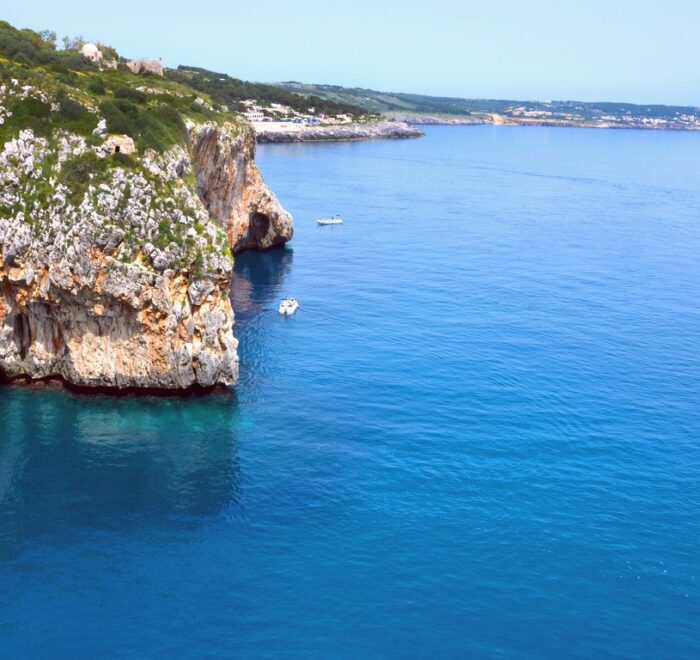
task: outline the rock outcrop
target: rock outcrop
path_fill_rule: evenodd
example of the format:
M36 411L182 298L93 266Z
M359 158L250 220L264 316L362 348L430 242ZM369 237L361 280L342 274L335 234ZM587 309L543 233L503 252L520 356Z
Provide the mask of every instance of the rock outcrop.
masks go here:
M291 219L266 187L255 166L252 128L229 113L200 124L185 116L183 121L172 109L174 101L190 107L175 94L160 107L162 92L140 111L158 113L174 127L171 133L155 134L172 142L160 151L144 147L145 139L155 140L152 133L110 134L110 117L83 95L72 99L66 89L58 93L14 80L0 86L0 130L8 136L0 146L0 378L15 380L59 379L75 387L124 389L179 390L235 384L238 373L237 343L232 331L234 317L229 297L232 272L232 249L267 248L291 238ZM21 128L32 120L39 129ZM21 112L30 103L34 116ZM72 124L59 119L70 112Z
M160 76L164 76L164 67L161 60L149 60L141 59L139 60L127 60L126 65L132 72L138 75L148 72Z
M225 273L194 288L180 275L172 271L150 275L133 268L120 268L108 255L92 249L81 241L75 241L78 259L64 258L53 264L39 264L30 259L0 260L2 294L0 298L0 370L5 378L44 379L59 378L71 385L88 388L132 388L158 390L176 390L234 384L237 377L236 341L231 332L233 315L228 298L229 275Z
M255 135L248 125L244 125L236 132L222 131L214 124L190 127L192 146L192 164L197 183L197 192L212 217L216 218L225 233L234 252L252 249L265 249L283 244L292 238L293 233L292 218L281 206L274 195L265 184L255 164Z
M6 142L0 155L0 204L4 209L20 207L12 217L0 217L0 370L5 378L60 378L73 385L87 387L171 389L234 384L237 374L236 342L231 332L233 315L228 296L232 263L223 235L210 220L199 199L186 188L175 169L185 155L179 147L160 158L144 158L145 172L112 166L98 185L87 186L82 196L60 181L76 161L98 171L99 160L112 158L88 147L80 137L63 138L56 146L24 129L17 138ZM57 162L50 170L56 182L44 200L35 199L49 163Z

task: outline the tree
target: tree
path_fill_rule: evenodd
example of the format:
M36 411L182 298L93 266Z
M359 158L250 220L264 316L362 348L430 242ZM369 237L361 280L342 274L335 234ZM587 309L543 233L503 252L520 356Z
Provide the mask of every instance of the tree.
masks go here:
M44 42L48 45L54 50L56 46L56 31L44 30L39 32L39 34Z
M66 35L62 39L65 50L79 50L84 45L85 41L83 37L81 36L70 37Z

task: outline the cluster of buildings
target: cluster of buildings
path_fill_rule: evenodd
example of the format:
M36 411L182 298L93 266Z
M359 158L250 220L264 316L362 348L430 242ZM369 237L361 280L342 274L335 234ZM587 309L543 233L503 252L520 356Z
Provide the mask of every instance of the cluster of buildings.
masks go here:
M573 106L569 112L561 108L551 109L539 109L521 105L505 111L504 116L506 120L511 119L514 123L554 125L578 125L598 127L617 127L700 130L700 112L696 114L680 112L670 108L667 116L649 116L641 113L635 114L633 110L623 109L618 113L604 113L597 109L580 106ZM551 102L543 102L544 105L551 105Z
M250 98L241 102L245 109L242 114L252 123L269 122L303 124L340 124L353 122L351 116L342 114L333 116L317 113L314 107L307 108L307 112L300 112L288 106L278 103L268 103L262 104Z

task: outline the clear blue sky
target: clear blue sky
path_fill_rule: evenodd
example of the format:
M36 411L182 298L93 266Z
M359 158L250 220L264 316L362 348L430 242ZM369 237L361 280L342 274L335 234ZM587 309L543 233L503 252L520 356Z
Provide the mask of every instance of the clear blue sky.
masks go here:
M700 105L700 0L577 0L431 0L392 2L385 0L348 0L339 4L329 0L214 0L154 2L147 0L120 0L108 3L67 0L35 0L5 4L1 16L19 27L44 28L109 43L126 56L163 58L166 65L189 64L219 70L241 78L262 81L297 80L441 95L494 98L603 100Z

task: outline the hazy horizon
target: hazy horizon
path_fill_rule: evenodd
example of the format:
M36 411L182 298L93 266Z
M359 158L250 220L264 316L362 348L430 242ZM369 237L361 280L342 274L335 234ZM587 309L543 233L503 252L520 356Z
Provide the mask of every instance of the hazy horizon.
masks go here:
M3 18L19 28L56 31L59 43L64 34L104 42L130 57L162 58L166 66L191 65L219 71L241 79L266 82L293 81L447 97L481 99L602 101L648 105L700 106L700 75L692 39L693 26L700 24L700 7L686 0L672 0L661 14L650 3L621 0L613 8L601 0L592 0L583 7L578 3L537 0L526 7L514 0L503 0L498 7L454 0L436 0L427 13L424 4L409 0L396 9L388 2L356 1L351 9L333 7L316 0L293 6L274 0L263 0L254 6L230 6L219 0L202 0L196 13L179 1L164 5L123 0L119 12L102 10L72 1L57 4L39 0L30 6L7 7Z

